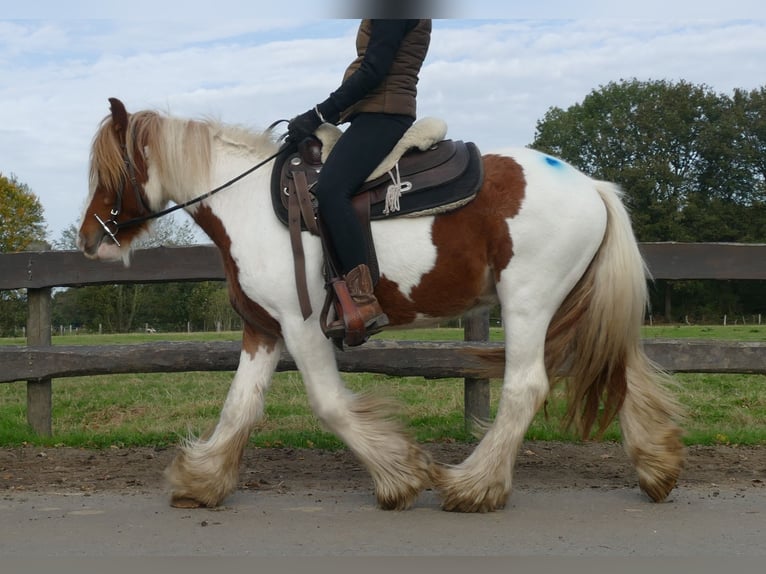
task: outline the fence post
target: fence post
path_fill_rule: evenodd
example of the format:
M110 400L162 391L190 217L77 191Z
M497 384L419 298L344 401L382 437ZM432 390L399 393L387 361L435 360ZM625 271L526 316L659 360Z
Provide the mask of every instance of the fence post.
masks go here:
M28 347L51 346L52 341L51 330L51 300L52 288L47 288L27 289L27 303L28 309L26 329L26 341ZM51 378L27 381L27 422L38 435L48 436L52 435L52 383ZM38 250L40 245L31 246L29 250ZM30 265L29 273L34 272ZM42 249L49 248L43 245Z
M488 421L490 417L490 379L464 378L464 393L465 427L468 432L472 432L475 428L475 421ZM465 318L464 327L464 340L489 342L489 308L480 312L471 314Z

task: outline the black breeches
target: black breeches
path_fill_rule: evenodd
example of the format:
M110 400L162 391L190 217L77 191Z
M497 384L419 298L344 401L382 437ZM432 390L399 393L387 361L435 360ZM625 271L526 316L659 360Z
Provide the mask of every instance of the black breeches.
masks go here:
M363 232L351 206L351 199L367 178L378 166L414 121L410 116L375 113L365 113L357 115L334 146L322 169L314 192L318 200L319 211L340 266L339 272L344 274L360 264L367 263L367 251Z

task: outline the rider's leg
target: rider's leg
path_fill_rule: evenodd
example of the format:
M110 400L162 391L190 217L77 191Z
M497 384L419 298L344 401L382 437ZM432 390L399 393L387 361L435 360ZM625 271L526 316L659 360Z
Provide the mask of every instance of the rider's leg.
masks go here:
M352 208L351 199L367 178L391 150L414 121L410 116L365 113L358 115L336 143L323 167L314 193L318 199L320 216L339 266L338 272L345 278L351 296L358 309L365 328L381 327L388 322L373 292L373 286L368 266L366 242L362 228Z

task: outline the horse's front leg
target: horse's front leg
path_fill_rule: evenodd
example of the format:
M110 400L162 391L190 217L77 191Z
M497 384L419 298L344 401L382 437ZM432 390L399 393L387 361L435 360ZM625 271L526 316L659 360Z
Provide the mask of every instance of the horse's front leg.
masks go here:
M419 446L393 417L391 402L367 394L357 395L346 387L338 371L332 343L324 338L317 324L315 329L304 327L284 332L288 348L301 373L313 411L326 427L344 442L371 474L379 507L386 510L402 510L410 507L424 488L430 485L433 466L430 455Z
M243 452L254 425L263 414L264 398L282 351L281 341L256 332L246 326L243 335L243 346L237 371L231 385L218 422L213 431L203 438L190 437L181 446L181 450L164 474L171 488L171 505L181 507L217 506L237 487L239 475L239 468Z

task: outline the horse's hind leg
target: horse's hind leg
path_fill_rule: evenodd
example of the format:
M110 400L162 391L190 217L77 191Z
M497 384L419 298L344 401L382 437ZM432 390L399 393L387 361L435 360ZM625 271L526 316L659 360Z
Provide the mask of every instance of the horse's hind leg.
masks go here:
M470 512L485 512L503 508L511 491L512 475L515 459L528 426L546 398L549 388L543 357L546 323L539 315L545 314L538 309L537 316L504 312L506 339L506 356L504 381L495 420L471 455L459 465L441 467L435 478L435 484L442 497L442 508L449 511Z
M655 502L663 501L675 486L683 465L684 448L681 438L681 430L677 424L683 410L667 390L672 381L656 370L640 350L634 356L627 369L627 392L619 416L624 447L638 472L640 488Z
M243 347L237 371L231 385L218 422L211 435L201 438L190 438L182 445L179 453L164 473L171 490L171 505L181 507L213 507L221 503L237 486L242 455L255 423L262 415L265 395L281 354L282 342L258 334L246 327L243 338Z
M300 328L291 337L285 334L289 349L302 375L312 409L325 426L345 443L370 473L374 483L376 497L380 508L387 510L402 510L410 507L424 488L429 485L432 469L432 459L416 442L406 435L399 423L392 418L392 405L385 400L368 395L358 395L347 389L338 371L332 346L318 328L314 330Z

